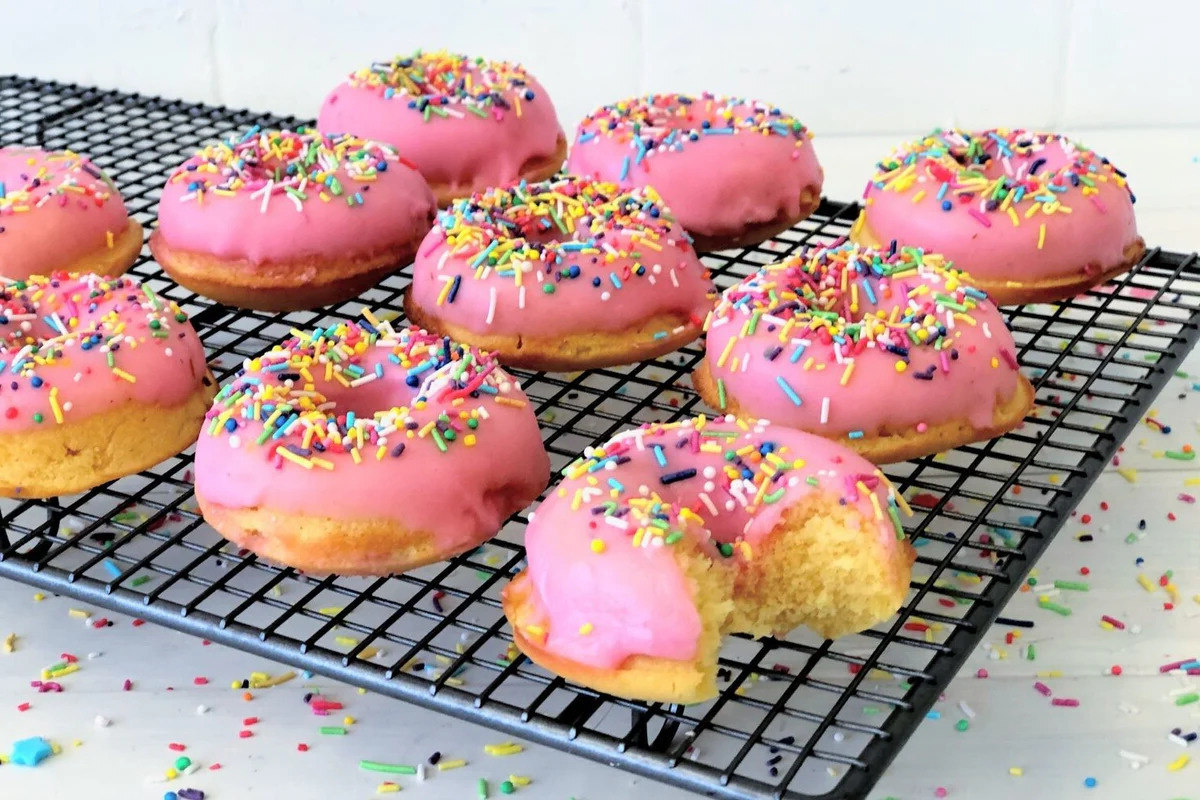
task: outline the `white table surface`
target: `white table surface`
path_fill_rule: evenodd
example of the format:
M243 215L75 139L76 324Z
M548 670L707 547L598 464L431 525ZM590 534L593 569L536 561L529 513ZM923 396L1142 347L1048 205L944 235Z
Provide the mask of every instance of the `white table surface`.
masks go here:
M425 782L397 776L404 797L475 798L477 779L488 778L495 798L499 782L516 773L534 780L514 797L590 800L625 797L670 800L691 795L538 745L504 758L486 755L482 747L510 737L326 680L298 678L278 688L256 691L249 702L229 685L255 671L279 674L284 666L95 609L116 625L96 630L69 614L81 605L58 596L35 601L32 588L0 581L0 638L16 633L15 652L0 652L0 754L16 739L43 735L64 749L37 768L0 766L0 799L27 800L161 798L165 791L194 786L213 798L370 798L387 777L358 770L359 759L417 764L435 750L470 761L462 770L435 773ZM1173 377L1155 407L1173 429L1169 436L1140 424L1121 458L1139 471L1136 484L1107 470L1079 507L1093 518L1088 526L1073 518L1036 566L1043 579L1076 579L1086 565L1091 592L1070 594L1071 618L1036 610L1033 593L1018 593L1004 613L1038 622L1014 647L1005 645L1006 627L994 627L936 707L942 717L924 722L869 797L908 800L938 797L998 800L1013 798L1200 798L1200 741L1185 750L1168 740L1169 729L1200 730L1200 703L1176 707L1172 693L1200 681L1159 674L1159 664L1200 656L1200 509L1177 499L1181 491L1200 495L1200 463L1157 458L1155 452L1200 443L1196 381L1200 379L1200 354L1192 354L1184 369L1197 378ZM1193 192L1200 175L1200 131L1135 131L1085 132L1084 140L1128 171L1138 198L1139 225L1148 242L1174 249L1200 248L1200 206ZM887 152L889 141L866 137L817 142L831 197L856 197L870 162ZM341 717L315 718L301 700L314 686L343 704L354 721L345 737L321 736L319 724L342 724ZM81 657L82 669L62 680L65 692L38 694L29 684L65 651ZM1154 578L1171 569L1181 594L1179 607L1165 612L1163 590L1148 594L1135 580L1139 570ZM1077 708L1054 707L1032 688L1040 673L1054 671L1062 677L1041 677L1058 695L1079 699ZM169 783L153 783L181 754L203 766L198 772ZM1105 631L1097 624L1101 613L1123 620L1126 631ZM961 702L975 712L968 731L958 732ZM1024 660L1020 644L1036 642L1037 661ZM1124 540L1145 519L1145 537L1130 545ZM1150 761L1137 769L1121 750L1144 755ZM1176 772L1166 766L1186 753L1193 762ZM1075 535L1087 529L1095 541L1079 542ZM168 748L171 742L187 746L182 754ZM1114 663L1123 669L1119 678L1108 673Z

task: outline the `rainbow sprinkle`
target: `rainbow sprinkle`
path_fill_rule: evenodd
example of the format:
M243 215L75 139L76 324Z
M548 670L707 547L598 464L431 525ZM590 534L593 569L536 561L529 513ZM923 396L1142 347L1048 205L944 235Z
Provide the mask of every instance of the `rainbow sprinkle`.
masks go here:
M602 300L607 300L629 280L655 276L655 269L647 267L642 261L660 256L664 246L682 243L686 235L674 228L674 220L653 188L644 188L622 191L614 184L568 176L550 181L493 189L456 201L438 216L438 231L443 234L448 253L468 259L475 280L502 279L527 290L553 294L559 280L589 280ZM458 275L443 288L437 304L453 303L460 280ZM619 274L605 264L627 257L635 262ZM674 271L685 265L671 263L664 268L674 283Z
M1037 223L1033 237L1039 250L1046 244L1046 227L1042 218L1056 214L1071 214L1076 202L1091 202L1102 213L1107 210L1097 196L1098 184L1113 183L1127 191L1131 201L1136 201L1125 180L1125 174L1091 150L1063 136L1016 129L996 129L977 132L937 129L919 141L904 144L876 166L877 170L867 186L864 199L874 190L902 193L918 188L912 199L917 204L927 195L918 182L932 191L937 186L932 198L948 214L959 208L983 227L1001 225L1018 227L1027 220Z
M348 80L349 86L374 90L383 98L407 101L407 107L423 115L425 121L442 118L463 118L463 112L482 117L491 116L499 120L510 110L520 116L520 103L536 101L538 95L530 85L532 79L521 65L500 61L490 61L442 51L426 53L419 50L409 56L397 56L389 61L376 62L351 74Z
M802 146L812 135L804 125L778 108L755 100L721 97L705 93L699 96L675 94L658 94L626 99L601 107L582 120L578 127L577 144L584 144L600 136L627 141L635 154L623 166L624 173L656 152L682 151L688 144L710 136L726 136L746 133L789 137L795 140L796 147Z
M27 163L30 169L15 176L8 172L0 184L0 214L26 213L47 204L67 205L73 201L86 206L101 206L115 198L119 203L120 195L116 186L108 176L88 160L71 151L45 153L37 149L6 148L0 152L9 156L28 153ZM96 181L80 180L82 175L90 176Z
M251 198L261 199L260 212L265 214L272 199L282 197L291 202L297 212L302 212L305 203L341 200L351 207L365 203L363 189L396 163L415 169L412 164L399 157L395 149L387 145L347 135L324 136L312 129L284 130L264 130L256 125L243 134L203 148L173 171L168 183L185 183L187 191L178 198L180 202L205 202L208 197L226 197L248 192Z
M207 415L205 429L210 436L226 437L231 447L267 446L278 469L289 463L305 469L334 469L333 454L349 454L356 465L366 459L399 458L412 446L447 452L452 448L474 446L478 430L490 419L486 407L475 401L487 395L500 405L524 406L516 381L502 371L492 357L415 327L394 330L388 322L380 322L365 314L368 319L317 329L310 333L294 332L294 336L261 356L246 361L234 380L221 389ZM368 417L341 410L356 388L389 377L412 391L405 404L379 408ZM437 411L434 402L448 406L451 410Z

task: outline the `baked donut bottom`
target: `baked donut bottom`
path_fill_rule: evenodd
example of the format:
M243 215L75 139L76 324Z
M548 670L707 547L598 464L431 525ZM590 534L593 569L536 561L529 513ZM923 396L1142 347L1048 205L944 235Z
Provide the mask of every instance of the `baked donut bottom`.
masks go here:
M1146 249L1144 240L1139 236L1124 246L1121 261L1113 265L1088 264L1074 265L1054 271L1058 274L1036 281L1003 281L985 278L971 271L969 265L962 265L973 287L985 292L996 305L1017 305L1065 300L1104 283L1128 271L1142 259ZM850 232L851 241L864 246L886 249L891 243L881 242L866 222L865 213L860 213Z
M92 273L97 275L114 277L123 274L136 260L141 251L143 243L143 229L140 223L130 217L126 229L114 235L112 247L104 246L75 260L67 265L54 268L54 272L62 271L72 273Z
M109 410L75 421L58 424L51 418L35 429L0 434L0 497L45 498L81 492L110 481L148 469L194 444L199 434L205 415L218 387L211 374L206 374L201 384L179 405L167 407L130 401Z
M730 231L714 231L702 232L688 228L688 232L692 239L694 248L700 252L709 252L753 246L774 237L810 216L819 207L821 187L816 185L808 185L801 190L799 214L790 216L781 211L777 216L765 222L752 224Z
M889 553L870 526L862 527L856 513L828 497L801 502L790 508L737 576L699 552L683 552L676 558L688 582L702 623L695 656L687 661L640 655L630 656L615 670L582 663L552 652L526 634L526 627L542 622L528 570L521 573L502 591L502 607L513 629L516 646L535 663L565 678L609 694L653 702L691 704L716 697L718 658L722 634L782 635L802 624L829 638L864 630L891 617L907 597L915 551L905 539Z
M1035 392L1033 386L1025 376L1019 374L1017 387L1012 396L994 408L991 426L984 428L976 428L965 418L929 425L925 432L919 433L914 429L895 431L883 429L872 431L863 428L865 434L859 439L850 439L841 435L828 437L876 464L894 463L940 452L964 445L997 437L1019 426L1035 404ZM745 413L736 397L727 389L724 408L720 407L719 392L706 360L691 374L693 386L707 404L715 409L749 419L757 419L756 415ZM821 435L820 431L811 429L810 433Z
M409 529L402 521L383 517L350 519L311 515L265 507L231 508L209 501L198 490L197 498L204 520L235 545L253 552L259 557L309 573L382 576L414 569L472 549L487 540L488 536L478 537L461 546L450 548L440 546L431 531ZM545 478L540 485L536 480L492 489L486 491L486 502L494 506L505 519L530 504L544 487Z
M409 291L404 296L404 310L409 320L423 328L496 354L501 364L541 371L572 371L630 364L655 358L674 351L698 338L702 334L703 321L694 321L689 314L682 312L655 315L619 332L601 332L569 333L549 338L537 338L516 334L481 334L457 324L448 322L418 306ZM656 334L666 331L666 336L654 338Z
M532 183L548 180L561 170L567 156L567 140L561 132L556 139L555 150L550 155L534 156L521 165L518 176L510 183L517 183L522 180ZM429 182L439 208L444 208L450 205L454 199L467 197L492 187L487 184L471 183L441 183Z
M226 259L209 254L174 249L165 242L160 231L151 233L149 243L152 254L168 275L180 285L206 297L227 305L264 311L293 311L310 309L353 298L375 285L389 274L412 262L420 243L419 239L379 252L330 258L313 256L286 262L252 263L245 259Z

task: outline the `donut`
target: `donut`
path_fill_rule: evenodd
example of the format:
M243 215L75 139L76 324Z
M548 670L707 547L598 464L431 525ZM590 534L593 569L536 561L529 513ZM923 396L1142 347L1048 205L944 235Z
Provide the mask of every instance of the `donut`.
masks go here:
M195 492L205 520L229 540L269 560L309 572L378 575L404 571L475 548L497 532L508 517L534 500L549 481L549 459L543 448L533 408L514 378L502 371L492 356L413 327L395 328L364 311L364 319L299 333L258 357L247 360L234 379L222 388L209 410L195 455Z
M402 56L355 71L329 94L321 107L317 125L325 133L348 133L390 143L400 148L429 181L439 205L444 207L454 199L519 180L538 181L548 179L562 167L568 146L547 91L518 64L440 52L417 52L410 56Z
M711 282L687 238L653 188L620 191L616 185L568 176L552 181L491 190L457 201L439 214L438 221L421 246L413 268L413 283L405 299L406 313L415 323L498 354L502 363L542 370L572 370L632 363L668 353L699 337L710 302Z
M160 297L148 286L126 277L103 277L92 274L58 273L15 281L4 279L0 291L0 497L43 498L79 492L150 467L186 449L194 442L217 386L207 368L203 347L186 316L173 301Z
M767 419L835 440L877 464L900 461L997 436L1019 425L1034 403L1033 387L1019 371L1014 342L998 309L943 257L908 247L882 252L844 243L827 248L809 248L781 262L769 265L725 291L708 320L705 359L693 375L694 386L711 407L742 416Z
M71 151L50 152L28 147L0 147L0 275L10 279L21 279L58 272L92 272L104 275L119 275L134 263L142 247L142 226L128 215L117 186L89 160Z
M528 567L503 589L503 608L520 650L542 667L593 689L633 699L672 703L695 703L716 695L717 652L722 634L781 635L802 624L829 638L865 629L891 617L907 596L914 554L904 535L899 515L909 509L877 468L840 445L800 431L728 417L644 425L589 450L563 471L564 478L530 518L525 538Z
M579 123L565 169L573 174L616 182L624 189L653 184L701 251L753 245L775 235L810 215L819 206L823 174L810 140L812 134L797 119L768 104L752 100L718 97L706 93L699 96L664 94L636 97L601 107Z
M850 235L854 241L873 247L887 247L891 241L941 254L969 273L976 286L1001 305L1065 299L1126 271L1139 261L1146 248L1136 229L1132 195L1123 173L1098 154L1063 136L1015 129L936 131L919 141L903 145L880 163L864 192L864 207Z
M204 148L173 171L161 195L158 227L149 239L152 252L165 271L181 285L225 304L271 311L307 309L352 298L411 260L417 245L429 229L436 209L430 190L420 174L390 146L348 136L324 137L312 130L262 130L256 127L239 136Z

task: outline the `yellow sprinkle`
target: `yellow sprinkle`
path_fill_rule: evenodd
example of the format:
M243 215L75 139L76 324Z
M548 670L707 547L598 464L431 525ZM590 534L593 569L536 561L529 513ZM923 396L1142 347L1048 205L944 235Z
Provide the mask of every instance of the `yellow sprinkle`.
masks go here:
M39 602L45 599L45 594L38 592L33 595L34 602Z
M71 608L68 613L71 617L83 619L89 618L92 614L88 611L83 609Z
M4 638L3 647L4 652L8 653L12 653L16 650L15 645L17 636L14 632Z
M439 306L444 305L448 297L453 285L453 280L446 280L437 298L436 303Z
M590 622L586 622L581 625L578 632L582 635L587 635L591 633L594 629L594 625Z
M345 636L338 636L334 638L336 643L345 647L352 647L358 644L358 640L354 638Z
M1039 250L1043 249L1044 242L1045 238L1046 228L1044 223L1041 223L1039 227L1039 232L1037 246Z
M386 782L379 784L376 788L376 794L396 793L400 791L400 787L398 784L390 782Z
M1118 468L1117 472L1130 483L1136 483L1137 479L1137 469L1130 467L1123 468Z
M1156 588L1154 584L1145 574L1139 573L1137 576L1137 580L1144 590L1150 593L1154 592Z
M919 202L923 199L926 194L924 190L920 190L912 196L911 202L915 204Z
M526 786L531 784L532 780L528 776L510 775L509 777L509 781L518 786Z
M1023 768L1014 766L1009 768L1009 774L1015 777L1021 777L1023 774Z
M1173 772L1183 769L1190 761L1190 756L1185 753L1167 765L1167 770Z
M343 725L348 726L354 725L356 721L355 717L349 716L345 716L343 720Z
M512 742L505 742L507 743L486 745L485 744L484 749L488 754L496 756L512 755L523 751L523 746Z
M590 547L593 552L598 554L604 552L606 548L606 544L603 540L596 538L591 541Z
M333 616L343 611L343 607L325 607L318 609L318 613L322 615L329 616Z
M1062 677L1063 673L1059 670L1050 670L1048 671L1040 671L1036 673L1036 677L1049 678L1053 678Z
M723 367L731 352L737 339L735 338L730 338L718 359L717 364L718 367Z
M306 469L312 469L313 464L310 460L296 454L285 448L278 448L274 451L277 455Z
M452 760L440 760L437 766L439 771L443 771L455 769L465 766L468 762L464 759L456 759Z
M855 362L851 359L847 364L842 376L839 383L843 386L847 385L854 370Z

